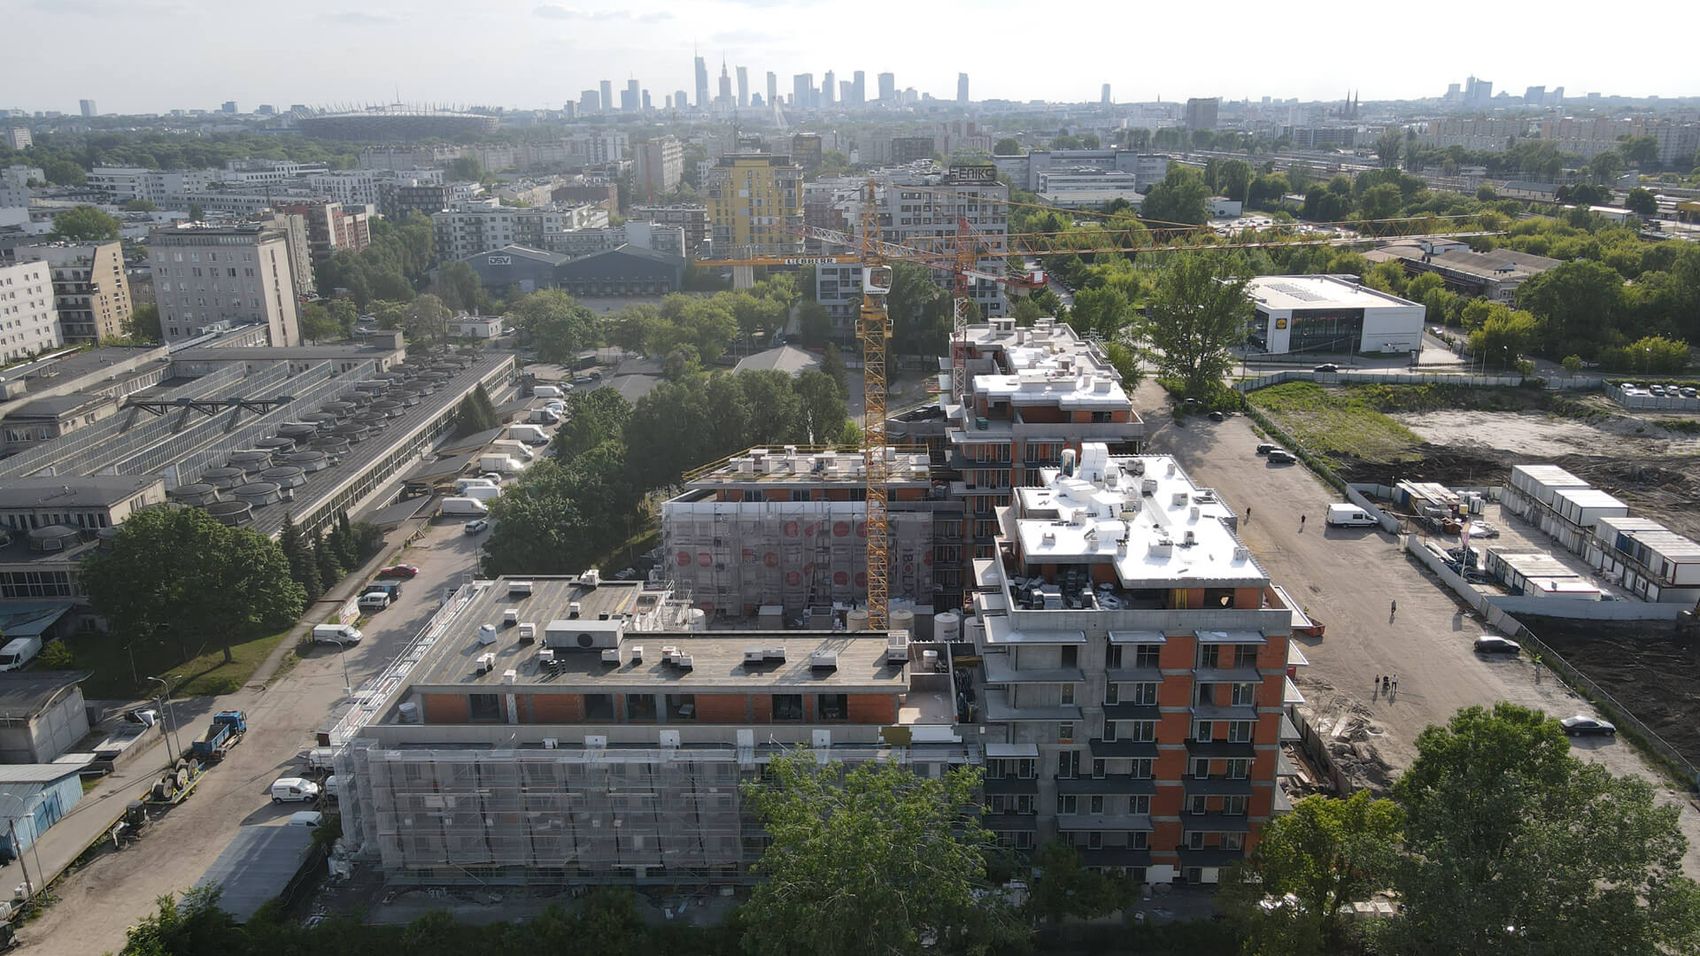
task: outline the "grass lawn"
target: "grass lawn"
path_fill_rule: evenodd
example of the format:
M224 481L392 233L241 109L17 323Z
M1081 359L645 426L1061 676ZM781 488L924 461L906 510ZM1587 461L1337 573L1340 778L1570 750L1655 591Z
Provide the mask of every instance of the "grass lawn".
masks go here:
M135 699L158 693L158 684L147 680L148 675L164 677L172 683L172 696L213 696L230 693L240 688L292 629L276 633L243 640L231 647L233 661L225 664L222 648L212 647L186 660L176 639L138 643L134 650L134 670L131 651L119 635L94 633L69 635L63 642L74 652L74 667L91 671L93 675L81 686L89 699Z
M1247 398L1313 453L1336 459L1351 458L1370 461L1393 462L1417 460L1421 455L1415 450L1422 440L1408 428L1377 409L1372 396L1355 389L1325 388L1312 382L1288 382L1252 392Z

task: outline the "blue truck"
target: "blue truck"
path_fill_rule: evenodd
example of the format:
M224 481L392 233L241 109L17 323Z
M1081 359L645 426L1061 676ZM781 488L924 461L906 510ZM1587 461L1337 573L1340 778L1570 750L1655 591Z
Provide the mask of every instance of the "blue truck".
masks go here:
M244 710L220 711L214 715L210 726L200 739L193 742L190 749L191 756L208 763L218 762L228 750L239 742L247 729L246 716Z

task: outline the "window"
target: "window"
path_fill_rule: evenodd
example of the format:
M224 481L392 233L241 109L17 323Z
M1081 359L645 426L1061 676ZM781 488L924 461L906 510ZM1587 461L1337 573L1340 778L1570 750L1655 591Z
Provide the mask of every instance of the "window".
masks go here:
M1140 742L1154 742L1157 722L1153 720L1126 721L1129 734L1128 739Z
M1231 703L1235 706L1255 706L1255 695L1258 685L1254 683L1236 683L1231 685Z
M1110 682L1105 685L1104 705L1113 705L1119 703L1119 689L1120 685L1114 682Z
M584 700L585 716L588 721L611 721L613 717L613 709L612 696L607 694L586 694Z
M1137 669L1158 668L1161 645L1153 644L1141 644L1136 646L1134 667Z
M1113 741L1117 739L1116 735L1118 730L1116 721L1107 719L1104 723L1103 739L1107 741Z
M468 698L469 704L469 720L475 722L499 722L503 720L502 697L496 694L469 694Z
M1101 795L1094 795L1089 798L1089 813L1096 815L1100 815L1104 813L1105 807L1105 798Z
M1078 775L1080 763L1080 755L1078 751L1072 750L1063 750L1058 752L1058 762L1056 776L1061 779L1071 779Z
M1205 848L1205 834L1201 831L1188 831L1186 835L1186 844L1188 849L1197 850Z
M1035 761L1031 759L996 759L988 761L986 775L990 779L1032 779L1035 775Z
M1150 831L1142 830L1134 831L1130 834L1130 848L1142 850L1149 848Z
M1209 609L1223 608L1232 608L1233 598L1233 588L1205 588L1203 594L1203 607Z
M1205 720L1194 721L1193 730L1193 739L1198 742L1207 743L1213 741L1213 722Z
M1188 798L1187 805L1187 812L1194 815L1201 815L1207 812L1207 797L1200 795L1193 795Z
M1092 764L1092 777L1096 779L1102 779L1106 776L1107 766L1107 761L1101 758L1094 758Z
M1226 832L1219 835L1220 847L1225 850L1242 850L1244 846L1244 834L1237 832Z
M1119 669L1122 665L1122 658L1123 646L1111 643L1107 646L1106 650L1105 665L1107 669Z
M666 695L667 719L671 721L694 721L697 716L693 694L675 695Z
M1061 648L1061 662L1060 666L1063 668L1073 668L1078 666L1078 648L1074 646L1070 645Z
M1076 795L1070 794L1057 794L1057 808L1056 813L1061 814L1072 815L1078 813L1078 799Z
M1251 644L1234 645L1234 656L1233 667L1238 668L1255 668L1257 664L1257 658L1260 646Z
M1190 760L1190 775L1196 779L1205 779L1209 777L1209 764L1210 762L1208 758L1197 757Z
M772 719L776 721L800 721L804 719L803 708L803 699L801 695L773 695L772 700Z
M1103 836L1100 831L1093 831L1088 834L1088 849L1096 850L1102 848Z
M1222 812L1227 815L1238 816L1245 816L1248 808L1248 797L1244 795L1231 795L1223 798Z
M1252 741L1256 725L1256 721L1233 721L1228 723L1228 741L1238 743L1244 743Z
M848 719L847 695L841 694L822 694L817 696L817 718L822 721L842 721Z
M1137 815L1148 815L1150 812L1151 796L1142 794L1140 795L1133 795L1129 797L1129 813Z
M1250 760L1245 758L1235 758L1227 760L1227 778L1236 780L1245 779L1249 776Z
M1064 706L1075 704L1075 684L1071 683L1066 683L1061 685L1061 702Z
M1059 724L1058 735L1059 741L1072 741L1074 737L1074 722L1063 722Z
M1142 706L1152 706L1156 704L1158 684L1154 682L1143 682L1130 685L1126 696L1125 703Z
M637 722L651 722L655 720L657 715L656 699L654 695L644 694L626 694L625 699L626 720Z
M1134 758L1130 763L1130 776L1134 779L1151 779L1153 775L1153 768L1154 762L1153 758Z

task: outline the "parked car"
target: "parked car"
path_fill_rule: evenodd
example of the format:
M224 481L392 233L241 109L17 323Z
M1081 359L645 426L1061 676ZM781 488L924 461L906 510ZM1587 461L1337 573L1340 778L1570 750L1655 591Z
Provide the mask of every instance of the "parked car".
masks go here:
M317 799L321 792L318 784L301 777L282 777L271 783L270 792L273 803L296 802L311 802Z
M464 533L469 534L478 534L486 531L489 527L489 519L479 518L464 523Z
M496 485L500 485L504 478L501 473L492 471L481 474L479 478L488 480Z
M1339 369L1338 365L1333 363L1326 363L1313 368L1313 373L1337 373Z
M1566 734L1570 736L1583 736L1596 735L1614 737L1616 733L1616 729L1614 725L1607 721L1585 715L1578 714L1561 720L1560 724Z
M1700 390L1690 386L1684 386L1679 389L1679 396L1686 398L1693 398L1700 397Z
M1664 385L1654 384L1648 387L1648 390L1651 395L1663 397L1666 393Z
M419 573L420 569L416 566L405 564L398 564L381 569L378 573L378 577L390 577L411 579Z
M1276 444L1268 442L1258 443L1255 449L1256 454L1261 455L1266 455L1280 447Z
M1515 656L1520 655L1521 647L1518 643L1507 638L1491 635L1481 635L1474 641L1474 649L1476 653L1486 655L1502 654Z
M1297 461L1296 456L1284 449L1276 448L1267 453L1268 461L1273 464L1291 464Z
M355 644L362 640L363 633L350 625L334 624L322 624L314 626L311 633L315 643Z
M391 597L388 592L380 590L373 590L360 595L358 602L358 606L361 611L380 611L386 609L391 604Z

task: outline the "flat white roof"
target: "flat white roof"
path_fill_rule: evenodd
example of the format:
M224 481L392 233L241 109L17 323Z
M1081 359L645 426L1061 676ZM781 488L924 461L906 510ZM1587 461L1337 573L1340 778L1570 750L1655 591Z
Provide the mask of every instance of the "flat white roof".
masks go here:
M1232 512L1213 490L1198 487L1171 456L1110 456L1102 443L1086 443L1074 474L1066 477L1059 468L1041 471L1043 486L1016 489L1019 506L1015 522L1024 561L1031 563L1112 563L1123 587L1136 588L1215 583L1248 586L1267 583L1268 577L1228 525Z
M1590 487L1572 487L1554 489L1554 498L1566 500L1580 507L1588 508L1609 507L1628 508L1626 504L1603 490Z
M1111 410L1130 407L1130 400L1113 374L1080 374L1064 371L1035 371L1012 374L981 374L974 378L974 391L991 399L1008 401L1014 405L1039 405L1066 408Z
M1381 309L1386 308L1420 308L1419 304L1358 284L1355 280L1329 275L1256 276L1245 286L1249 297L1273 310L1297 310L1339 308Z

